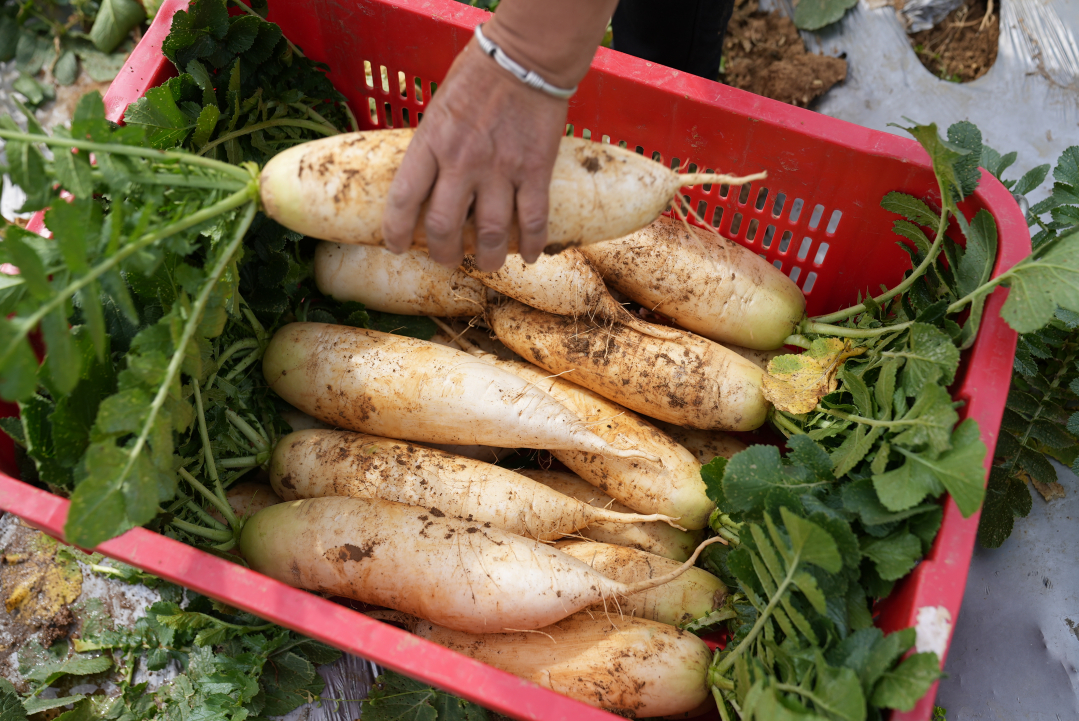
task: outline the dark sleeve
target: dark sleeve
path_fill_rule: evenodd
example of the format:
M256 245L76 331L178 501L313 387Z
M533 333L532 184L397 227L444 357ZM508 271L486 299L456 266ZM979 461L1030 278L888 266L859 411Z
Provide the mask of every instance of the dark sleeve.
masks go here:
M620 0L612 20L614 49L647 60L712 80L717 78L722 52L723 36L733 11L734 0Z

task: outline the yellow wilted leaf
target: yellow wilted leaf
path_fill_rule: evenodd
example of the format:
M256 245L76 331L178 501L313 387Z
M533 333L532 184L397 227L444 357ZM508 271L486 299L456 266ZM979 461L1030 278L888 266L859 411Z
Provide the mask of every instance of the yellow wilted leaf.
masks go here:
M763 379L763 394L777 409L796 414L807 414L815 408L820 398L834 391L837 386L836 375L845 360L865 352L865 347L852 347L851 341L832 338L815 339L807 351L801 354L782 355L771 360Z

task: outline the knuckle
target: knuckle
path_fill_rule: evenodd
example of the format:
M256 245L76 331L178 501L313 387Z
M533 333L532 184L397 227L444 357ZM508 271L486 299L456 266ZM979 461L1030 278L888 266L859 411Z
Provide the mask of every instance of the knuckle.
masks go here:
M525 209L523 208L519 210L519 223L521 230L523 236L533 236L546 235L548 223L548 215L546 207L539 209Z
M448 215L441 212L430 210L425 219L425 228L428 235L435 238L446 238L461 230Z

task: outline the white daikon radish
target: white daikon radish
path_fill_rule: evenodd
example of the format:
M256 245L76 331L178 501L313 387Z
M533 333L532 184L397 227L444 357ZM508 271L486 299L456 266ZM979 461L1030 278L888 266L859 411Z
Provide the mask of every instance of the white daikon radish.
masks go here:
M382 243L382 220L390 185L413 135L412 128L347 133L299 144L274 156L264 167L259 180L262 204L269 216L286 227L309 236L342 243L377 245ZM679 174L630 150L567 136L561 140L549 189L548 252L619 237L649 225L669 204L681 186L709 183L739 184L765 177L763 173L743 178L711 174ZM463 233L464 252L475 253L475 225L470 215ZM413 238L417 246L426 247L424 207ZM516 223L509 250L517 251Z
M765 350L779 348L804 317L805 301L802 292L790 278L752 250L716 234L693 227L691 231L683 221L663 216L648 226L619 239L582 249L606 282L645 307L670 317L683 327L714 341Z
M442 317L476 316L484 312L487 290L482 283L459 270L448 268L431 260L425 252L413 250L397 255L382 247L322 242L316 248L314 266L315 281L321 293L342 301L356 301L375 311L406 315L432 315Z
M662 585L692 567L696 554L675 572L629 584L612 581L578 560L544 544L477 522L437 516L427 509L376 499L330 497L299 500L270 506L246 521L239 546L251 569L296 587L333 594L409 613L453 629L478 633L536 629L550 625L581 609ZM720 538L703 542L701 549Z
M518 535L552 541L597 521L620 524L668 520L661 516L643 516L596 508L507 469L411 443L344 431L310 430L290 434L277 443L270 465L270 480L275 491L286 501L331 496L381 499L426 508L436 517L448 516L491 525Z
M655 455L634 449L616 448L595 435L568 409L515 375L492 366L468 354L425 341L365 329L317 323L292 323L278 330L263 356L263 375L273 390L293 406L329 425L385 437L433 443L535 448L564 448L630 458L655 459Z

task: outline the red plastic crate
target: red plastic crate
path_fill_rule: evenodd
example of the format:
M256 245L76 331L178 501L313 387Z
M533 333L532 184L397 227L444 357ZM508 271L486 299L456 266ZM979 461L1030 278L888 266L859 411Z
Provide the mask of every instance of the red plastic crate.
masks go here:
M770 100L602 48L569 107L573 135L625 145L668 165L740 173L767 169L768 181L737 189L704 186L686 190L686 199L705 221L725 235L760 253L799 284L814 315L855 303L857 295L899 282L910 261L889 229L896 216L878 207L881 196L890 191L940 198L926 154L914 141L867 129ZM613 717L431 644L314 595L287 586L144 529L135 529L99 547L103 553L328 643L520 719L595 719ZM309 57L330 64L334 84L347 96L363 129L418 123L436 83L488 13L448 0L355 0L347 4L321 0L272 2L270 16ZM978 523L978 514L964 520L950 497L945 502L943 525L931 552L879 607L878 625L887 632L914 625L919 608L942 605L957 620ZM994 449L1011 377L1016 335L997 315L1008 290L999 287L990 297L979 337L964 359L952 394L966 403L960 414L978 420L986 447ZM174 14L187 0L166 0L152 25L105 96L109 119L120 120L126 106L176 72L159 51ZM960 206L969 217L981 208L990 211L998 224L1000 253L993 274L1001 273L1031 251L1026 222L1008 190L984 171L980 188ZM10 511L60 538L68 502L17 481L11 442L0 438L0 508ZM935 685L911 712L892 714L894 721L928 721L936 691ZM5 405L0 415L15 414L15 406Z

